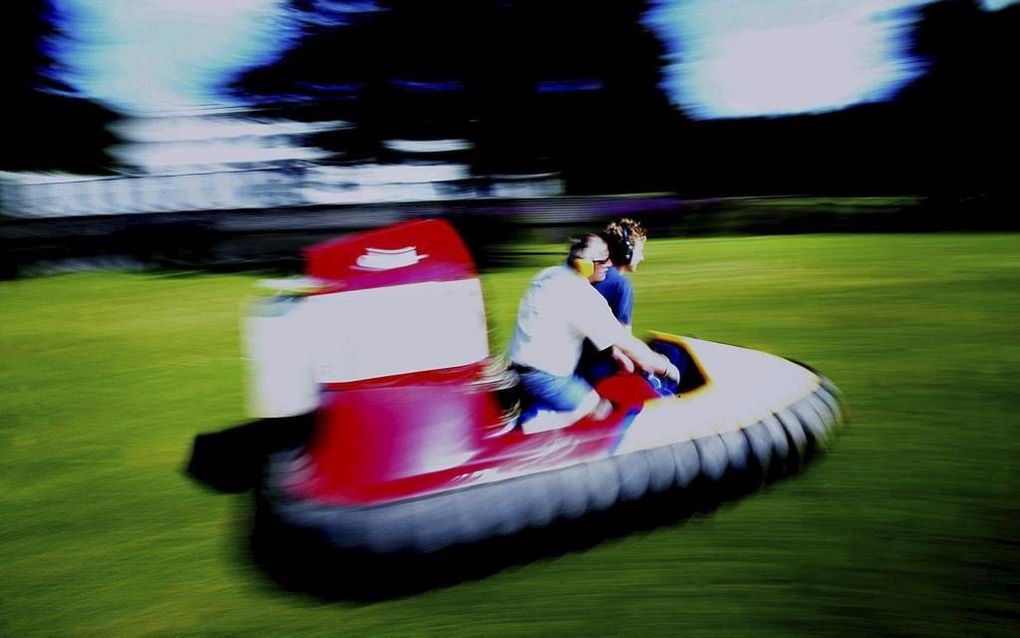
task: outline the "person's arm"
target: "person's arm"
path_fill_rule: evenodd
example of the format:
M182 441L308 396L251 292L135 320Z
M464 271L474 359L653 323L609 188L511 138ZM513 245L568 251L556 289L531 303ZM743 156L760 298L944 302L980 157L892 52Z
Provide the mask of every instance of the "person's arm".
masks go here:
M645 344L630 333L629 329L618 322L605 300L592 289L593 295L579 297L576 317L578 329L591 340L596 347L601 350L614 346L640 366L645 369L678 381L680 375L678 369L664 356L653 351Z
M594 288L605 298L614 315L627 331L631 332L631 318L633 306L633 290L630 281L621 274L616 274L616 276L600 283L594 284ZM610 355L620 368L629 373L633 373L635 369L635 362L614 345L610 349ZM609 273L615 273L612 269Z
M632 284L626 276L621 275L620 280L620 288L617 303L617 307L613 309L616 317L629 333L632 333L632 317L634 298ZM614 345L611 352L613 358L627 373L633 373L635 369L635 362L622 351L619 347Z
M665 356L655 352L643 342L629 334L623 335L614 345L644 369L664 376L678 382L680 378L680 373L677 367Z
M622 369L628 373L633 373L635 370L635 365L634 361L620 350L620 348L614 345L610 350L611 357L615 360ZM626 326L629 330L629 326Z
M618 306L615 310L615 314L620 322L630 329L632 325L632 320L634 301L633 285L625 275L621 275L620 280L620 288L618 302Z

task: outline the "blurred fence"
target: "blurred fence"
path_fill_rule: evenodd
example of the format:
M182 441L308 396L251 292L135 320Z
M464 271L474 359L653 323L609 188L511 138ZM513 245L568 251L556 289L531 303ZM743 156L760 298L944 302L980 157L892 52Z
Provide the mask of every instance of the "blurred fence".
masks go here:
M528 198L558 196L563 193L562 179L554 173L475 177L467 165L451 163L366 164L346 166L323 165L304 167L214 171L198 173L127 176L98 176L0 173L0 212L11 218L57 218L185 211L206 211L273 208L286 206L331 205L440 201L491 197L500 198Z
M32 218L122 214L198 210L256 208L304 204L300 191L300 177L282 171L263 169L259 170L227 171L192 174L101 177L72 175L4 176L1 180L3 211L7 216Z
M11 277L38 271L33 265L70 261L77 270L84 259L109 263L110 257L125 257L135 264L182 268L250 269L255 268L300 269L302 247L346 233L417 218L444 217L456 225L484 268L514 261L518 243L561 243L577 232L596 230L609 219L625 216L638 218L655 237L680 236L783 234L818 232L902 232L1019 230L1018 216L1005 214L1009 207L1004 199L982 196L953 201L916 197L766 197L686 199L672 193L611 196L506 198L494 197L457 198L433 201L385 202L339 205L288 205L229 209L52 217L0 218L0 276Z

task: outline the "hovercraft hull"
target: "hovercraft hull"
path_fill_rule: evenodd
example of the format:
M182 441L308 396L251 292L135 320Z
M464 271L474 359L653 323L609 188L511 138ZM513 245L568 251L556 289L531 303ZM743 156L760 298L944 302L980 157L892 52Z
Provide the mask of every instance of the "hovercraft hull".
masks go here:
M689 487L698 480L718 481L729 472L760 471L775 477L796 466L812 452L824 449L832 431L843 419L838 389L824 377L796 363L753 350L661 334L656 338L673 342L687 350L707 382L686 394L645 400L641 406L624 407L604 424L579 423L559 431L525 435L518 430L478 448L477 454L462 465L419 477L403 477L403 484L425 486L418 494L383 491L396 497L357 500L315 490L331 467L315 460L314 449L291 450L271 456L261 499L274 518L286 527L312 532L335 548L365 550L377 553L432 552L453 545L513 534L527 527L543 527L560 518L577 518L621 503ZM525 451L537 444L546 451L538 457ZM320 427L344 427L327 419Z

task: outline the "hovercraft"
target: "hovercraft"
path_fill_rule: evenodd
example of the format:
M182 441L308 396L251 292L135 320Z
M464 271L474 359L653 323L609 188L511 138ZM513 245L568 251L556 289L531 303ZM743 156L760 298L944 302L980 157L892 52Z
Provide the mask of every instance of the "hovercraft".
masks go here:
M307 278L268 284L282 292L256 302L245 327L254 382L253 407L258 416L281 424L311 412L314 416L313 432L304 444L271 454L266 464L258 501L283 527L310 533L334 547L375 553L428 552L547 525L559 518L574 518L704 480L717 481L727 473L752 467L776 473L823 446L842 416L838 391L826 378L800 364L754 350L655 332L649 345L669 356L684 372L679 386L668 388L637 374L616 374L596 386L615 408L608 418L551 424L541 410L508 417L505 376L493 374L481 284L472 258L453 228L440 219L401 224L317 245L306 251Z

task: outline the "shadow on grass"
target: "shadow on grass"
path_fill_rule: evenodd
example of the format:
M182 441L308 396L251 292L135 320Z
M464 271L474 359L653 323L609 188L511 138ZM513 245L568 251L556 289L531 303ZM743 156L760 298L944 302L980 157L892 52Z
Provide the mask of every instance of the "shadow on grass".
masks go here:
M241 548L238 561L284 591L297 592L328 601L371 602L404 597L491 576L504 570L589 549L603 542L684 522L695 516L711 513L727 502L742 498L784 477L797 474L816 453L812 445L803 458L797 458L792 442L788 460L773 458L766 472L751 454L744 470L731 469L717 482L701 476L686 488L675 488L661 494L649 494L637 501L618 503L607 511L591 512L578 519L556 521L546 527L525 529L511 536L497 537L466 545L456 545L427 555L408 552L384 555L362 550L337 550L316 533L284 525L273 514L258 488L269 455L274 451L302 444L311 433L314 417L308 414L284 419L263 419L197 437L185 473L206 487L222 493L244 494L248 504L239 512L234 531L238 537L233 546Z
M194 439L191 454L184 469L185 475L208 489L222 493L242 493L257 488L267 460L272 452L304 444L310 438L314 423L314 412L291 417L258 419L219 431L199 434Z

